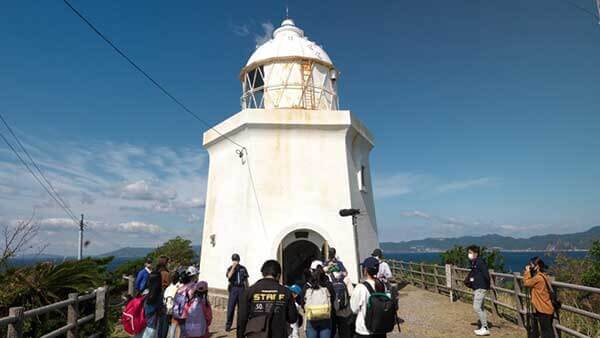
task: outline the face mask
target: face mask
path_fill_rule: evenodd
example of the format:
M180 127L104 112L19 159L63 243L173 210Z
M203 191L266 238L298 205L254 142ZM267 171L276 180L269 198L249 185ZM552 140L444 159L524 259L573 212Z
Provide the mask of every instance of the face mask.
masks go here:
M474 259L474 255L472 253L468 253L468 256L469 260L473 260Z

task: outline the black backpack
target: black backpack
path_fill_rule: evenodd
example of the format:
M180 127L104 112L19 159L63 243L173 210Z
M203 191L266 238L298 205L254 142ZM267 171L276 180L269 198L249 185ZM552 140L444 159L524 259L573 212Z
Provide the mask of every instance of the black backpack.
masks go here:
M338 280L332 277L332 283L333 289L335 293L334 298L334 305L335 315L339 317L345 317L343 318L349 317L352 313L350 306L349 298L350 298L347 287L343 280Z
M385 334L393 331L395 324L396 326L397 320L396 307L393 300L384 292L376 292L369 283L365 281L363 284L368 290L370 295L368 299L365 321L366 328L373 334Z

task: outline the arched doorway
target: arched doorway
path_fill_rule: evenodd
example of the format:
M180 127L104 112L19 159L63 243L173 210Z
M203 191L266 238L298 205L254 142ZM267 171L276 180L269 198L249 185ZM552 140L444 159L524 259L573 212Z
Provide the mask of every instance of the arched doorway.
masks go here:
M305 269L310 266L311 262L321 258L321 252L317 245L307 240L300 240L292 243L283 249L283 270L284 283L288 285L293 284L298 284L302 285L305 281L304 274Z
M292 232L285 236L280 244L279 259L283 267L283 281L285 285L298 284L302 285L305 281L304 271L309 268L312 261L317 259L322 260L323 256L322 247L327 247L327 241L319 234L313 230L301 229Z

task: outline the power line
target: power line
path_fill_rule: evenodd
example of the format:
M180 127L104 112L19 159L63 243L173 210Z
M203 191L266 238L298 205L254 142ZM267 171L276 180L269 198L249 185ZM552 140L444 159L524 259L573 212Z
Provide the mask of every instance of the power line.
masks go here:
M562 0L566 3L572 7L573 7L583 12L584 12L597 19L600 20L600 16L592 11L589 10L572 1L568 0ZM600 12L600 7L599 10Z
M35 173L14 147L2 133L0 133L0 136L7 145L13 152L30 173L43 188L50 196L61 208L66 213L68 217L72 219L76 225L77 221L71 214L52 193Z
M132 66L150 81L163 93L190 115L221 136L240 148L245 148L244 146L233 140L229 137L223 134L216 129L209 123L191 110L179 100L164 87L137 64L107 37L100 31L84 16L66 0L63 0L66 5L82 20L88 25L88 27L92 30L101 38Z
M61 203L63 207L67 209L71 218L76 219L72 211L67 204L56 190L54 187L44 174L36 162L24 146L16 134L4 118L0 112L0 119L6 127L10 133L16 141L20 148L26 155L44 181L57 198Z
M219 131L209 123L191 110L171 93L148 73L144 70L117 46L104 34L98 29L80 12L66 0L62 0L71 10L75 14L93 31L132 66L143 75L163 93L167 96L187 113L202 123L208 128L238 147L241 148L236 151L239 154L245 154L248 160L248 152L247 148ZM259 214L263 228L264 230L264 221L260 204L256 191L253 176L248 161L248 166L249 176L254 195L258 208Z

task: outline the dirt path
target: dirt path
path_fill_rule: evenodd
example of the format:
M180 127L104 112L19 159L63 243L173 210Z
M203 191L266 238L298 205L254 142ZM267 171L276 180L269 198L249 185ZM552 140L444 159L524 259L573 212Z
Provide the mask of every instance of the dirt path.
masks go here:
M399 316L405 321L402 327L402 335L392 335L400 337L475 337L473 331L476 327L477 318L470 304L459 302L450 303L449 297L424 290L411 285L408 285L400 291L400 307ZM522 337L526 334L524 330L515 325L488 313L488 320L491 324L491 337Z
M400 308L399 315L404 321L401 327L403 333L394 332L387 337L429 337L434 338L438 337L451 338L476 337L473 333L477 320L470 304L459 302L450 303L449 297L423 290L411 285L407 285L400 292ZM525 331L515 325L488 313L488 319L491 324L491 337L524 337ZM212 310L214 319L211 326L212 338L235 338L235 331L228 332L224 331L226 313L224 308L216 307ZM120 335L114 335L114 337L128 337Z

